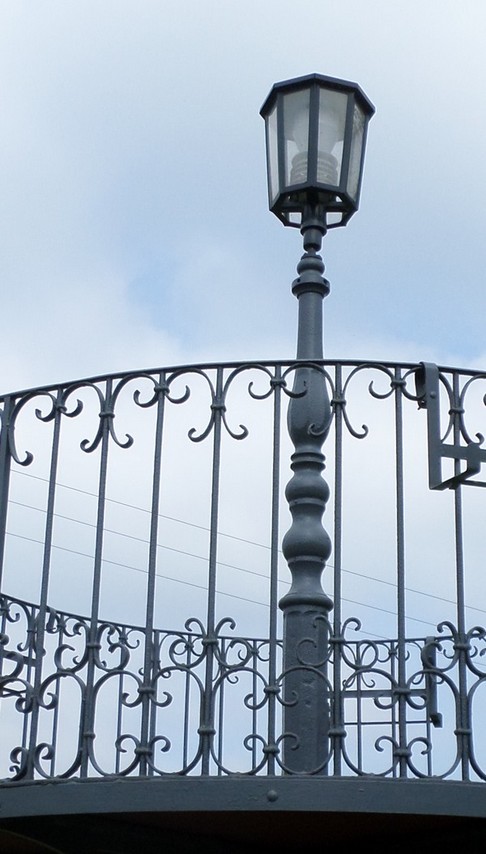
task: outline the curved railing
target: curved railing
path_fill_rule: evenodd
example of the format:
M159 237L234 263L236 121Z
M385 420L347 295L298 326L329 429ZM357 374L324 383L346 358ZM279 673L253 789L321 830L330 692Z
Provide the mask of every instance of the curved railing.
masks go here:
M288 481L291 450L284 417L299 362L193 366L102 377L6 395L1 400L0 469L1 636L0 773L5 785L43 779L178 775L278 775L290 772L282 748L296 741L297 734L283 730L283 708L300 700L285 691L279 601L291 582L279 545L291 519L282 489ZM486 682L484 492L468 487L481 482L486 374L443 368L434 375L433 366L325 361L305 365L325 377L332 406L332 429L323 447L331 496L323 521L334 548L322 582L334 605L329 617L329 648L317 659L312 636L301 639L298 670L320 680L330 713L329 750L310 774L486 780L486 740L483 734ZM431 482L439 470L444 483ZM433 433L442 419L440 437Z

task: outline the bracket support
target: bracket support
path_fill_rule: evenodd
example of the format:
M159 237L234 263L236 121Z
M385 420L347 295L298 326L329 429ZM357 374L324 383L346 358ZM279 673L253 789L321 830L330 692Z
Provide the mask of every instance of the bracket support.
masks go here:
M465 445L455 444L449 444L442 440L440 420L439 369L437 365L422 361L415 375L416 387L419 408L426 409L427 416L429 482L429 489L436 490L455 489L461 484L486 487L486 482L471 479L480 473L482 463L486 461L486 450L479 443L471 442ZM445 458L466 462L464 468L453 476L443 480L442 467L442 461Z

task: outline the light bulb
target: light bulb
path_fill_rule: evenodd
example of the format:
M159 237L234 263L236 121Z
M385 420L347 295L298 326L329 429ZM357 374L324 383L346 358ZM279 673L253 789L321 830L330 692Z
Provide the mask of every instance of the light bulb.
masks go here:
M337 114L334 110L321 110L319 117L319 151L328 155L332 154L334 148L340 138L339 118Z
M293 157L291 167L290 182L293 184L303 183L307 181L307 176L309 129L309 114L308 105L307 105L296 111L292 124L291 137L295 143L298 153Z
M297 146L298 152L306 151L308 146L308 138L309 116L308 110L304 108L298 111L295 117L292 128L292 137Z
M339 155L335 156L334 151L336 147L343 139L344 123L344 113L346 106L346 100L338 93L327 92L324 97L320 97L318 126L317 183L336 186L339 181ZM302 98L298 104L294 102L289 137L295 144L297 152L292 159L291 165L290 184L306 183L309 179L308 169L309 137L309 99L304 103Z
M319 118L318 152L317 173L317 179L319 183L336 185L338 182L338 161L332 152L340 139L340 126L339 117L336 111L328 109L324 110L321 107Z

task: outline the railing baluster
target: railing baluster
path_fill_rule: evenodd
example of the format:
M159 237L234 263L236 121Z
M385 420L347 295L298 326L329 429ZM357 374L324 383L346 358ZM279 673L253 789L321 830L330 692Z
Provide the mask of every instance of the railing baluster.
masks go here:
M335 388L333 406L335 438L334 508L334 529L333 550L334 572L333 659L333 686L334 698L332 707L331 738L334 775L340 775L342 768L342 762L343 740L345 736L341 661L343 643L341 639L342 633L342 529L343 497L343 408L345 401L343 396L342 375L342 367L339 363L335 369Z
M110 434L110 426L109 421L113 416L111 409L113 384L112 379L108 377L105 387L105 397L100 416L102 420L101 429L101 441L99 471L95 549L93 575L90 620L87 648L87 667L85 693L81 717L80 744L81 758L80 769L81 777L87 777L95 736L95 678L97 657L100 646L98 636L104 533L104 523L106 508L106 496L108 457Z
M277 693L278 689L276 684L277 674L277 634L279 567L280 537L279 529L280 507L280 483L282 411L282 375L280 366L276 366L273 384L273 429L272 462L271 532L270 537L271 546L270 565L269 610L269 652L268 675L268 720L267 741L268 757L267 768L268 774L275 774L276 734Z
M145 643L143 673L143 683L139 689L142 693L142 711L140 749L140 774L146 775L149 771L148 757L152 755L150 727L151 709L156 691L154 684L155 653L154 644L154 624L155 590L157 563L162 457L162 447L164 424L166 377L163 371L158 377L156 422L154 444L151 511L146 606L145 627Z
M225 694L226 678L221 678L217 697L218 701L218 708L217 713L219 725L215 734L214 748L217 759L217 772L218 776L222 776L222 767L224 756L224 747L225 729L223 724L224 720L224 712ZM225 663L228 653L228 641L224 638L220 638L220 645L221 661ZM219 668L220 673L226 669L226 665L220 663Z
M206 660L205 665L204 695L202 705L202 714L199 730L201 741L201 754L202 758L201 771L203 775L208 775L210 770L211 749L215 732L214 727L214 698L213 694L214 664L214 648L217 641L215 634L215 620L218 532L220 474L221 452L221 429L222 413L224 409L223 392L223 369L218 366L216 374L216 386L212 409L214 418L210 522L210 530L207 607L206 635L204 640Z
M396 366L394 376L395 426L396 530L397 577L397 626L398 648L398 716L399 720L397 768L400 777L406 777L408 773L407 707L406 684L407 683L405 642L406 638L405 581L405 535L404 502L403 447L403 381L400 367Z
M35 774L36 747L38 738L39 710L40 693L45 655L45 638L52 550L53 529L59 449L61 418L62 413L61 404L61 390L58 391L55 405L53 434L52 441L44 540L44 547L39 607L37 617L36 634L33 650L35 654L33 699L27 768L27 777L32 778ZM54 729L57 723L54 719ZM52 748L55 753L55 744Z
M458 690L459 688L458 717L456 728L456 735L458 742L458 750L461 766L462 780L469 780L470 772L470 750L471 726L467 680L467 663L468 645L466 634L464 561L463 534L462 486L459 481L454 491L454 528L455 544L457 619ZM454 371L452 384L453 394L452 412L454 444L458 445L460 441L462 408L460 399L459 378L458 373ZM460 469L460 461L456 459L454 463L454 474L458 476Z
M191 645L188 642L186 653L186 669L184 683L184 695L183 738L182 765L183 769L187 768L189 759L190 729L191 691L192 684L190 673L191 673L192 655Z

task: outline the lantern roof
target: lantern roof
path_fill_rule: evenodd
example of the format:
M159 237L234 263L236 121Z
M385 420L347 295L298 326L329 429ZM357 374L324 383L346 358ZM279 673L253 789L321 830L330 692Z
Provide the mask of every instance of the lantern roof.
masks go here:
M356 93L370 117L375 113L375 107L359 85L353 82L316 73L313 73L282 81L275 83L260 109L260 115L264 117L273 103L278 92L283 90L290 91L303 88L308 84L316 83L321 84L323 88L331 88L340 91L352 91Z

